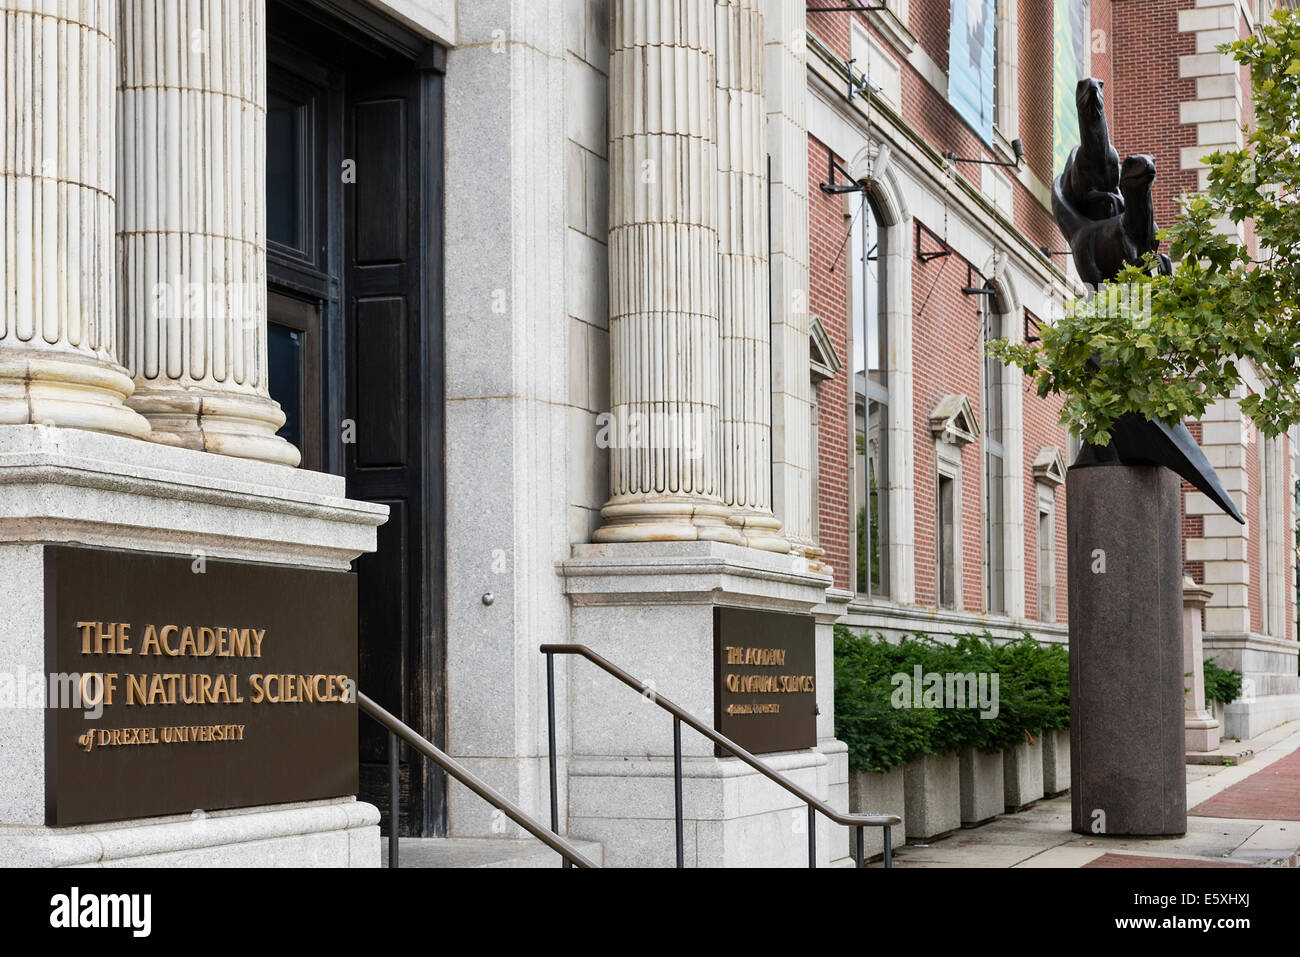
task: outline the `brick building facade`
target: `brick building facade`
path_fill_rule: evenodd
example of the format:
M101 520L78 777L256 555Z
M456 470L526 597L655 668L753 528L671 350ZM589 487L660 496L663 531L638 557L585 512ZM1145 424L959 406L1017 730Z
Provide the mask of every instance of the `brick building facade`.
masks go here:
M1241 143L1241 126L1250 122L1249 76L1215 47L1249 32L1274 4L1223 0L999 0L984 7L996 15L992 136L982 133L961 115L954 90L964 64L949 61L955 14L949 2L889 0L885 10L868 13L808 13L810 280L812 317L843 362L834 376L817 385L818 435L817 533L851 627L892 632L1028 631L1044 640L1066 640L1065 487L1059 482L1078 445L1059 423L1060 401L1039 398L1021 372L997 368L983 358L982 342L992 334L1018 340L1052 317L1080 287L1050 209L1050 187L1060 161L1062 83L1071 103L1074 77L1061 77L1061 19L1079 11L1077 74L1103 80L1112 141L1121 157L1142 151L1156 156L1156 222L1168 225L1182 196L1205 187L1203 155ZM1293 445L1289 436L1262 444L1231 399L1215 404L1204 423L1189 423L1249 520L1243 530L1185 485L1185 555L1188 574L1215 592L1206 613L1206 653L1245 674L1247 694L1227 710L1226 733L1250 735L1300 713L1296 694ZM854 446L872 400L855 397L867 339L877 341L882 325L887 343L880 405L880 425L891 439L874 462ZM863 194L875 226L877 256L862 260ZM939 419L955 409L974 420L944 436ZM845 175L864 186L862 194L827 191ZM880 562L887 580L878 584L872 564ZM1016 139L1024 161L1014 166Z

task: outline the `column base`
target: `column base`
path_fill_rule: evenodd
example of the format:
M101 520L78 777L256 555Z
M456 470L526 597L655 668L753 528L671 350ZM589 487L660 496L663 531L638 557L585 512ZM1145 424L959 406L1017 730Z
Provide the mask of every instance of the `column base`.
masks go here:
M215 394L197 389L156 390L145 387L129 399L129 405L147 419L152 429L149 440L162 444L295 467L302 461L299 451L276 433L286 420L278 404L268 397L251 394Z
M741 529L749 547L780 554L791 553L791 543L782 533L782 523L769 511L742 508L734 510L729 520L731 524Z
M644 500L621 502L613 500L600 510L604 525L593 534L593 541L600 544L675 541L714 541L740 545L747 545L746 535L728 522L733 510L720 503L688 498L664 498L651 501Z
M125 403L133 391L133 383L124 370L110 359L80 354L38 350L11 349L7 345L0 359L0 425L45 425L80 429L145 439L150 435L150 424Z
M1188 711L1185 718L1185 747L1188 752L1204 753L1219 750L1221 731L1219 722L1205 710Z
M790 554L802 560L809 571L820 575L833 576L833 568L823 560L825 552L813 540L799 536L786 534L790 545Z

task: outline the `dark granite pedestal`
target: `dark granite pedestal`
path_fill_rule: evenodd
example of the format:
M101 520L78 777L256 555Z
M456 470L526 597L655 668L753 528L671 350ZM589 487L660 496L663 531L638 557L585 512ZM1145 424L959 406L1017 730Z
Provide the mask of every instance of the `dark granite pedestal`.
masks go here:
M1070 468L1067 477L1071 720L1072 828L1077 833L1124 835L1180 835L1186 831L1186 782L1184 760L1184 669L1182 639L1182 576L1180 480L1164 468L1112 465Z

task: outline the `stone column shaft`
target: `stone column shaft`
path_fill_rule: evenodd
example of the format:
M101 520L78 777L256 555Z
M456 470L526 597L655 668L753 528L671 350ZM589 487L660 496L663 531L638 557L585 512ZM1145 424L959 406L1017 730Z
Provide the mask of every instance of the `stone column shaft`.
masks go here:
M813 541L812 438L814 404L810 377L808 279L807 72L805 34L806 0L764 0L764 30L766 39L765 106L767 117L766 146L772 162L771 247L770 253L771 293L773 508L793 549L820 567L821 550Z
M131 380L116 360L115 267L112 243L115 213L113 81L115 66L116 2L69 4L58 0L0 1L0 195L0 424L50 424L140 437L149 434L148 423L122 403L132 390Z
M717 176L714 200L717 205L721 379L720 400L722 497L734 509L730 521L744 529L749 545L783 553L790 548L771 509L771 335L769 309L767 181L765 132L764 31L757 0L716 0L716 64Z
M1184 677L1189 686L1185 704L1185 738L1187 752L1210 752L1218 749L1220 738L1220 725L1207 708L1204 685L1204 662L1201 618L1205 605L1214 592L1195 584L1190 578L1183 578L1184 619L1183 624Z
M265 197L266 81L264 0L189 0L183 3L122 0L120 81L120 198L118 220L124 360L137 382L131 404L151 421L155 441L296 466L299 452L275 434L285 417L267 391Z
M712 193L716 170L714 69L715 27L713 0L612 0L610 78L610 205L609 214L611 407L617 430L611 440L611 498L602 511L604 525L593 536L597 542L711 539L743 544L745 538L726 522L731 510L723 502L718 443L720 414L717 213Z

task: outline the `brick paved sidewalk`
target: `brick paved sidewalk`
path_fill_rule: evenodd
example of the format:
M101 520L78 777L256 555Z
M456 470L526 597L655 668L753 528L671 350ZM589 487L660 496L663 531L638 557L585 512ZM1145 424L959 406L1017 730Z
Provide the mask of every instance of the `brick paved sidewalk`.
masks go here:
M1300 867L1300 776L1300 730L1294 722L1241 744L1254 750L1254 760L1236 766L1188 765L1188 831L1178 838L1134 838L1071 833L1070 794L1038 802L1021 813L1001 815L982 827L960 830L927 846L905 845L896 849L896 867L1064 867L1068 868L1161 867Z

